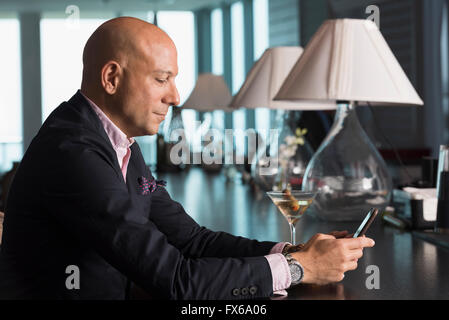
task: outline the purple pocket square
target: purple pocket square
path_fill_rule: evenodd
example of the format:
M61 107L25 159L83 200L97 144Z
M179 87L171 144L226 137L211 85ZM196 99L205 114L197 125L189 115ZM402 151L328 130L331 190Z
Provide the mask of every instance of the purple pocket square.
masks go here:
M139 187L139 191L141 195L147 195L154 192L157 188L157 186L160 186L165 187L166 185L166 181L162 180L148 179L146 177L142 176L143 177L138 178Z

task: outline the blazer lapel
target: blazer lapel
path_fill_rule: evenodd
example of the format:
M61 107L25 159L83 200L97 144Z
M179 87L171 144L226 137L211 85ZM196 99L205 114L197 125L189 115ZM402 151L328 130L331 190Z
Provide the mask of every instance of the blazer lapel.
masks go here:
M112 156L112 162L117 173L122 177L123 175L117 159L116 153L108 136L100 120L95 112L88 102L81 93L79 89L73 97L68 101L69 104L75 107L80 114L82 118L84 118L90 127L103 138L105 144L110 152Z

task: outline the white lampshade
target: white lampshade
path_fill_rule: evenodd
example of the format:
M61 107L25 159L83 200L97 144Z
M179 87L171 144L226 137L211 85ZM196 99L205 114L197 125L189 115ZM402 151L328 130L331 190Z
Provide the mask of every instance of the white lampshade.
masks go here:
M359 103L370 102L374 104L389 105L422 105L423 102L414 89L375 23L369 20L346 19L326 20L315 34L286 79L275 98L281 100L309 99L327 101L355 101Z
M275 47L266 49L260 59L256 61L237 94L233 98L230 106L236 108L242 107L249 108L260 108L262 107L274 109L301 110L327 110L336 108L335 103L311 101L274 101L274 97L297 60L301 55L304 50L300 47L290 46L292 47Z
M234 111L234 109L229 108L229 104L232 98L230 91L222 76L211 74L213 73L204 73L199 75L195 86L192 92L184 104L182 108L194 109L198 111L205 112L219 110L230 111Z

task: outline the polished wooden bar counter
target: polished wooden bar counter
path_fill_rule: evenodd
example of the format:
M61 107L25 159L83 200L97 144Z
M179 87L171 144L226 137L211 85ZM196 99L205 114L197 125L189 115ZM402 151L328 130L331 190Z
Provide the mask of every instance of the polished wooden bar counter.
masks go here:
M358 269L346 273L344 280L338 283L322 286L302 284L289 290L287 299L449 299L449 250L413 236L411 232L399 230L384 224L377 218L366 235L376 241L375 247L364 249L364 256L358 261ZM275 241L289 241L290 233L288 225L266 194L253 192L249 185L227 180L223 174L209 174L198 168L192 168L179 173L163 173L155 174L159 179L167 180L167 189L173 199L181 203L188 214L192 216L199 224L216 231L223 231L253 239ZM297 241L304 242L316 233L326 233L336 230L346 230L353 233L359 225L355 222L336 223L321 221L306 213L297 225ZM374 278L376 272L378 276L377 288Z

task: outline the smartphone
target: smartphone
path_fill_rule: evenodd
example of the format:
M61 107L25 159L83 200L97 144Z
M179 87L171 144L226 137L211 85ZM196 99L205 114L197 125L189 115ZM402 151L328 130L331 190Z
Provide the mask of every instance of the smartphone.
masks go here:
M377 215L378 213L378 209L374 208L371 208L371 209L368 213L365 218L360 225L356 232L354 233L353 238L361 237L361 236L365 235L366 232Z

